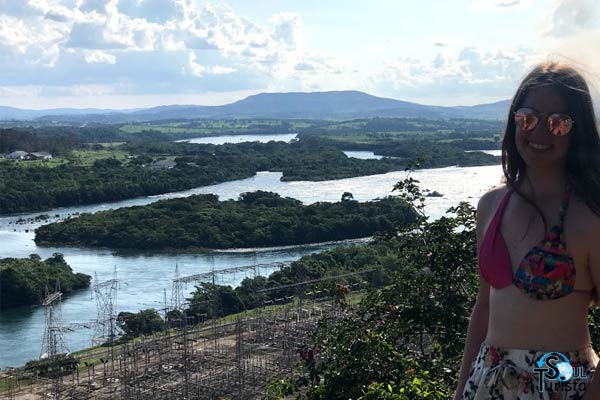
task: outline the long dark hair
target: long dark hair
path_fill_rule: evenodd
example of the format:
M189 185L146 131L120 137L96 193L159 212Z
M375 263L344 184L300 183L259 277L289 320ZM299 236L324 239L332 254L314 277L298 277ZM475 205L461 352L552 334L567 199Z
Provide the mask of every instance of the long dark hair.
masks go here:
M575 121L573 125L565 166L565 172L570 184L576 195L582 198L591 211L600 216L600 140L593 105L589 88L582 74L573 66L559 62L552 61L542 63L534 67L525 77L521 83L513 99L510 107L502 145L502 163L504 175L507 185L535 208L542 218L546 230L547 226L545 218L537 205L520 191L518 187L525 177L526 164L518 152L515 141L516 129L512 113L520 107L525 97L532 88L542 85L553 87L565 100L569 109L569 113Z

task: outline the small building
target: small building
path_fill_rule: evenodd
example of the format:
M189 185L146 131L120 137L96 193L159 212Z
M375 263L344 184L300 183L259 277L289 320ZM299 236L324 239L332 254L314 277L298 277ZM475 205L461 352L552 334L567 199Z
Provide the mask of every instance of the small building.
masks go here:
M175 167L176 166L176 162L172 160L159 160L161 161L157 161L152 164L151 163L151 168L162 169L171 169Z
M52 155L50 153L44 152L31 152L33 153L29 153L30 157L30 159L35 160L48 160L52 159Z
M14 151L6 156L7 159L16 160L25 160L30 158L29 153L24 151Z

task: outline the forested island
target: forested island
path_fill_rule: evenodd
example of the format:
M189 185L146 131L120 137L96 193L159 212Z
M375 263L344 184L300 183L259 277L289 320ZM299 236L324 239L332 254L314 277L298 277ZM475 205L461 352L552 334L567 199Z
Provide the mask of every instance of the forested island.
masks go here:
M217 249L292 245L367 237L378 231L388 231L394 226L410 223L415 217L415 212L403 201L392 195L376 201L360 202L353 200L351 193L344 193L340 202L334 203L323 202L307 205L293 198L284 198L275 193L256 191L241 194L238 200L219 201L216 195L196 195L185 198L164 200L149 205L117 209L90 214L83 214L76 218L42 226L36 229L35 242L42 245L65 245L74 246L149 249Z
M89 287L91 278L89 275L73 272L60 253L56 253L51 257L43 261L37 254L33 254L28 258L6 258L0 259L0 310L19 306L40 304L45 296L47 286L52 293L58 286L63 294L67 294L75 290Z

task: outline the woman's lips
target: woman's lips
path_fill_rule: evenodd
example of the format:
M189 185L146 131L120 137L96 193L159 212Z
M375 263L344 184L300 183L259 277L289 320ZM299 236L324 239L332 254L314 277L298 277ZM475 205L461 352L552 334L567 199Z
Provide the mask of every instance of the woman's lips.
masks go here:
M535 150L540 151L544 151L550 149L552 146L553 145L537 143L530 141L528 141L528 147Z

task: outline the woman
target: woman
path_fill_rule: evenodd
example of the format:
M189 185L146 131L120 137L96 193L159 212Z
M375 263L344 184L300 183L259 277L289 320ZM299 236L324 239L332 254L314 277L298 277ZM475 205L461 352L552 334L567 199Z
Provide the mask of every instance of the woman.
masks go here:
M524 78L512 102L502 147L502 161L506 184L483 195L477 207L477 240L480 281L479 293L471 317L455 399L600 399L600 378L592 379L599 358L592 347L587 318L589 307L597 297L596 287L600 287L600 143L589 89L582 75L572 67L561 63L549 62L537 66Z

